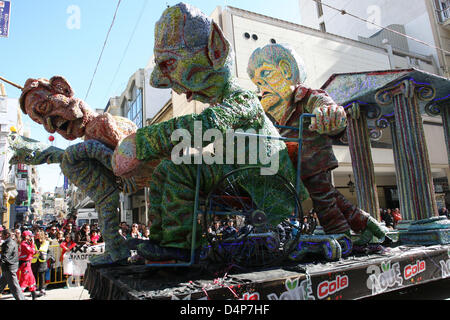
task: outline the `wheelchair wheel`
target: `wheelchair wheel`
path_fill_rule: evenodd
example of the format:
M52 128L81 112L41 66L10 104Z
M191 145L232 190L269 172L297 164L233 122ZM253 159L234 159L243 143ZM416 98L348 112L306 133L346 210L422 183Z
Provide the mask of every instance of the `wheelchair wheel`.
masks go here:
M284 244L288 237L284 232L286 219L295 213L301 223L303 217L300 202L294 187L289 181L279 174L269 175L261 175L261 167L244 167L230 172L220 179L207 196L205 204L205 211L201 220L205 238L209 241L210 257L216 262L235 265L246 268L251 267L266 267L280 262L287 256L289 249ZM237 233L224 233L220 234L207 232L215 221L223 221L231 219L236 223Z

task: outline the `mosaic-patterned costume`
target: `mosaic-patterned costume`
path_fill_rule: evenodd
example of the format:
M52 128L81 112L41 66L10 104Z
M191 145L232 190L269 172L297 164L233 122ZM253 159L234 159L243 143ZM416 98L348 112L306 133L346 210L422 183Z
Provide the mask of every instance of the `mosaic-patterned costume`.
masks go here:
M357 233L365 229L370 215L350 203L332 184L330 171L338 167L338 162L334 154L332 147L332 140L331 136L324 134L320 134L309 129L310 119L306 119L303 134L303 144L301 160L301 173L302 179L313 201L314 206L317 211L319 219L326 233L344 233L351 229ZM294 108L290 114L286 115L285 122L287 126L298 127L299 116L303 113L311 113L316 106L327 106L335 104L325 91L321 90L314 90L298 84L294 93ZM294 142L287 142L291 158L296 165L298 145ZM296 137L297 131L293 132L288 129L280 131L282 135Z
M100 255L90 262L107 263L127 258L129 254L129 249L125 241L116 231L120 221L118 212L120 191L129 192L135 191L136 187L133 179L120 179L114 176L111 169L111 158L113 151L101 143L95 140L91 140L71 146L64 150L52 146L48 146L32 139L26 138L14 134L9 136L9 144L15 155L10 159L10 164L24 163L32 165L50 164L55 163L59 164L64 175L68 177L69 181L85 192L94 202L99 213L99 222L105 242L106 255Z

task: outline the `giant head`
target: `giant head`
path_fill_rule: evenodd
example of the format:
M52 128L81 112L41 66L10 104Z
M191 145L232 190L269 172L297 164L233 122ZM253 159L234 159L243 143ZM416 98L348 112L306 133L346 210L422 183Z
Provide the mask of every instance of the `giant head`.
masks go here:
M75 98L73 91L67 80L60 76L54 76L50 80L44 79L28 79L25 84L19 101L22 111L28 115L34 121L43 125L46 130L51 133L57 132L67 139L72 140L85 136L85 129L86 125L96 114L89 109L82 100Z
M247 71L251 80L258 88L262 96L261 103L265 111L275 118L275 120L280 121L284 114L289 111L292 105L292 97L296 86L302 83L306 80L306 71L302 60L297 54L289 45L270 44L261 48L257 48L252 54L249 60Z
M214 104L220 102L231 76L231 63L230 44L225 38L218 25L196 8L184 3L180 3L165 10L155 27L155 35L154 56L156 65L153 71L150 82L153 87L160 88L171 88L179 94L185 94L188 101L197 100L206 103Z

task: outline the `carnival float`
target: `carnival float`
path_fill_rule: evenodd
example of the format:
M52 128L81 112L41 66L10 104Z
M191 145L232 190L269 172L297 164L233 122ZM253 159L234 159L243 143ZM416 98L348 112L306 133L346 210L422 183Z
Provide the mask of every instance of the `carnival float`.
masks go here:
M156 88L169 88L191 100L210 104L202 113L182 116L157 124L138 129L130 120L108 114L97 114L75 95L68 81L62 76L45 79L28 79L22 89L20 104L22 111L52 134L56 132L68 140L83 138L84 142L73 145L64 150L12 133L8 142L15 155L10 162L34 165L57 163L66 177L95 202L105 243L105 253L92 258L85 274L84 285L94 299L225 299L264 300L356 299L450 277L450 220L438 216L421 117L423 113L442 116L449 155L449 101L450 83L447 79L414 69L335 74L318 90L303 85L307 75L301 58L288 45L272 44L253 51L248 64L249 76L261 92L261 101L254 92L240 88L233 77L231 47L218 25L194 7L181 3L166 9L156 24L154 52L156 65L151 77L151 85ZM374 133L391 129L401 211L405 218L398 231L388 231L379 221L370 140ZM131 193L149 187L150 212L155 218L152 225L150 240L124 239L118 233L120 192ZM333 186L329 172L339 166L331 148L333 139L347 139L351 154L359 207L352 204ZM211 141L180 146L173 138L174 133L192 136L209 130L214 132L214 145L229 161L206 161L203 150ZM214 221L231 218L246 226L246 231L227 239L207 231ZM318 228L302 233L303 213L302 203L308 196L312 199L320 224ZM298 230L287 236L279 230ZM190 147L198 152L185 153ZM290 222L295 217L299 225ZM229 139L227 144L219 136Z

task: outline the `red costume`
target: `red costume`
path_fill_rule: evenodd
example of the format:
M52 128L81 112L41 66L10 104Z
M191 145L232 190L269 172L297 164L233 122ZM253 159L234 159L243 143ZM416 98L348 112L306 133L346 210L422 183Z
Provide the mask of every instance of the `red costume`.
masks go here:
M60 258L60 262L63 262L63 258L65 253L68 251L69 251L77 245L75 242L71 241L67 242L68 241L63 241L60 245L61 249L62 247L62 252Z
M31 260L33 259L33 255L36 253L34 245L26 240L23 240L20 247L19 264L20 266L17 272L17 278L18 276L20 286L23 290L28 287L30 292L34 292L36 289L36 281L32 271L31 264Z

